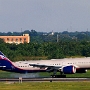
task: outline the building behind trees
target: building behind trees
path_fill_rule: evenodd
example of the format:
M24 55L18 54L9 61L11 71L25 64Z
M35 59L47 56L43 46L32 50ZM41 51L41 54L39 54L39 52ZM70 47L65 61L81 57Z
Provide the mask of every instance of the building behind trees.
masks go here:
M24 43L29 43L30 42L30 38L29 34L24 34L21 36L0 36L0 38L4 40L5 43L11 43L9 44L13 43L17 44Z

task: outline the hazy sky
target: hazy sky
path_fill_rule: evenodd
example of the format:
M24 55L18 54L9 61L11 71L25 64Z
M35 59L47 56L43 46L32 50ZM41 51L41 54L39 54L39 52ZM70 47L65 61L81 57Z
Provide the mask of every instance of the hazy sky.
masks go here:
M25 30L29 30L33 29L39 32L40 31L45 32L49 32L53 30L55 32L59 32L66 31L66 30L70 32L71 31L90 31L90 0L0 0L0 32L14 32L16 31L21 32L21 27L23 32Z

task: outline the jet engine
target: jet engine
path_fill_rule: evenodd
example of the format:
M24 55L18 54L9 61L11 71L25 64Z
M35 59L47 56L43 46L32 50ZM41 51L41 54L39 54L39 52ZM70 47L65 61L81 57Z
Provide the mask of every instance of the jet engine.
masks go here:
M73 66L65 66L67 67L63 67L62 72L65 74L72 74L76 73L76 68Z

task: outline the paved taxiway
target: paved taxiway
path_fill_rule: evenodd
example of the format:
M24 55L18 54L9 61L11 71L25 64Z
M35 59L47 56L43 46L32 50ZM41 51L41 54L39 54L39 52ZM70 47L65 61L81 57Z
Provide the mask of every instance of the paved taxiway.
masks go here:
M36 82L40 81L43 82L47 81L51 82L54 81L52 82L59 81L90 81L90 78L22 78L22 81L25 82L34 82L32 81ZM18 82L20 80L17 78L14 78L10 79L0 79L0 82L7 81L14 82Z

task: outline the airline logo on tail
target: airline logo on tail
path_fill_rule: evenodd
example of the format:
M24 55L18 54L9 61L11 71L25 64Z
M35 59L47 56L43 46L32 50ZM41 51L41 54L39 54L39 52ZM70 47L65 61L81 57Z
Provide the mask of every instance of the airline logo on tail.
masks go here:
M1 55L0 54L0 59L4 59L5 57Z
M4 54L0 51L0 59L9 60Z

